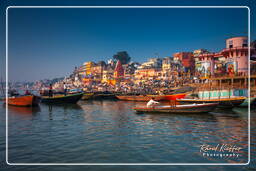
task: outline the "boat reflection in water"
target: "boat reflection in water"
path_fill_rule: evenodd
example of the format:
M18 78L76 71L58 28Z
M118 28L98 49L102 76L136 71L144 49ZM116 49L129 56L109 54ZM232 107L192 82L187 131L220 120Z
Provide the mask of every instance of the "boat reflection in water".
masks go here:
M74 162L81 163L85 162L98 163L96 162L108 163L112 162L119 163L142 163L146 162L173 163L183 162L190 163L230 163L247 162L248 137L247 118L238 113L231 110L217 110L203 114L136 114L132 108L136 105L145 104L145 102L140 103L131 101L115 101L111 100L93 101L79 101L78 104L56 105L52 105L40 104L41 109L40 114L32 119L20 119L18 114L9 118L9 123L14 123L8 125L10 129L9 143L10 147L9 155L11 161L22 162ZM200 151L200 146L204 144L208 145L227 144L232 144L242 148L240 158L224 158L204 157ZM24 145L21 152L18 150L20 145ZM33 153L35 157L26 157ZM30 131L21 131L21 129Z
M35 115L41 111L40 106L28 107L11 106L9 104L8 109L8 111L16 114L27 115Z
M83 111L80 105L76 104L69 104L65 103L67 104L53 104L55 105L49 104L43 104L41 105L48 109L49 116L49 120L53 120L54 118L59 117L59 115L54 116L56 112L57 113L59 114L63 113L62 117L63 116L64 118L62 119L67 119L67 117L69 113L73 113L79 111Z

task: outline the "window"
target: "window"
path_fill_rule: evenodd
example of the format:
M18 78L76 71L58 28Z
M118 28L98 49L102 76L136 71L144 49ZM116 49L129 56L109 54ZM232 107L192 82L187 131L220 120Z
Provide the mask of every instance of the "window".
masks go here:
M229 46L229 48L233 48L233 40L229 40L228 44Z
M247 41L245 38L243 41L242 47L247 47L248 46Z

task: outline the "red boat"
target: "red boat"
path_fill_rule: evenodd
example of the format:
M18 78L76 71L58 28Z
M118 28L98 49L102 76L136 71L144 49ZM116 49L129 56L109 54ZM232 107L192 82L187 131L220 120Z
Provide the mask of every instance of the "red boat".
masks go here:
M39 104L40 98L38 96L32 95L28 95L24 96L20 96L12 97L8 97L7 101L8 105L19 106L29 107L30 106L37 106Z
M184 98L186 94L176 94L172 95L123 95L115 96L120 100L137 101L148 101L153 98L155 99L153 100L160 101L167 101L179 99Z
M157 101L165 100L165 96L161 95L118 95L120 96L115 96L120 100L135 101L148 101L153 98Z
M187 94L175 94L173 95L165 95L165 99L170 101L171 100L175 100L184 98L186 95Z

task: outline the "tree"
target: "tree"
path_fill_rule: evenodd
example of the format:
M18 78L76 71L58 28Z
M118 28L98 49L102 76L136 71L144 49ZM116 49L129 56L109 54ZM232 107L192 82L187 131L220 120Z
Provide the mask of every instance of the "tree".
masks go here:
M117 60L121 60L119 61L123 64L126 64L130 62L131 58L126 51L120 51L122 52L117 52L117 54L113 55L113 58Z

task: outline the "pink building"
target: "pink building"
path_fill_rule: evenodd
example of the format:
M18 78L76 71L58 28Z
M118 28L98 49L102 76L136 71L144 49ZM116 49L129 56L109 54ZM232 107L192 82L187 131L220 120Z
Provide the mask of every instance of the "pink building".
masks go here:
M230 61L233 61L234 65L235 72L242 73L248 73L248 60L249 62L248 55L248 38L246 37L235 37L226 40L226 49L222 50L222 53L225 57L230 59Z
M226 73L234 74L236 73L243 74L247 75L248 73L248 38L246 37L234 37L226 40L226 48L221 51L218 53L204 53L197 56L195 60L197 61L196 64L196 69L199 71L204 71L204 73L215 74L224 68Z

